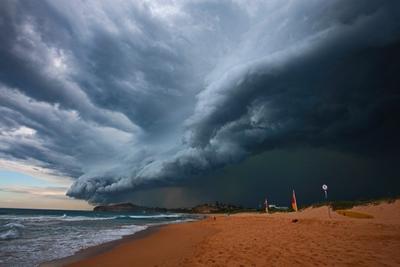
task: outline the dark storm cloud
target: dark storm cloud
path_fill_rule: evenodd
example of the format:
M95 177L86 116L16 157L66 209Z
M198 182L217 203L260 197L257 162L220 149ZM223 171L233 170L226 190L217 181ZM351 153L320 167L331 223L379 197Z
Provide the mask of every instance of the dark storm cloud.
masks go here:
M20 160L45 167L59 174L72 176L76 180L68 192L70 196L96 202L113 202L136 190L187 184L189 178L199 176L265 151L295 147L317 147L365 157L391 157L400 146L397 137L400 133L397 122L400 114L397 67L400 57L400 7L397 1L334 1L286 2L282 1L256 2L239 1L125 2L41 2L37 5L30 2L3 1L1 5L0 98L2 117L0 121L0 156L7 159Z

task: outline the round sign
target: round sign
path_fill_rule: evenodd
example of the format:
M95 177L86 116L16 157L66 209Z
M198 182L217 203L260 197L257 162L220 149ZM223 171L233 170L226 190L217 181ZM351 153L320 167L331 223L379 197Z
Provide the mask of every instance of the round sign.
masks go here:
M324 191L328 190L328 187L325 183L322 187L322 188Z

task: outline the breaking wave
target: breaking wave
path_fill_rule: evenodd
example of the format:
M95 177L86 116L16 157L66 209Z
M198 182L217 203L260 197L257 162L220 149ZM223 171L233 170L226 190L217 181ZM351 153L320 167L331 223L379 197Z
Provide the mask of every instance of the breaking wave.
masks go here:
M61 216L16 216L0 215L0 219L3 219L17 221L39 222L48 221L89 221L104 220L127 219L142 219L140 220L147 219L151 220L156 219L165 219L180 218L184 216L177 214L168 214L146 215L128 215L106 216L102 217L90 216L70 216L65 214ZM7 227L18 227L23 229L24 225L19 223L9 223Z
M0 234L0 240L8 240L15 239L19 238L21 234L20 233L17 229L12 229L5 232L1 233Z

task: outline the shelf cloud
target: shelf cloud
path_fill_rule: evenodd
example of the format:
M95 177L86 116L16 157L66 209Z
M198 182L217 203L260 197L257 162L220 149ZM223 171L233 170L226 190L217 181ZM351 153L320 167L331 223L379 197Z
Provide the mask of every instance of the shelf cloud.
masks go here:
M322 148L363 157L393 157L400 147L400 105L398 65L400 57L400 5L398 1L116 1L5 1L0 2L0 146L0 158L9 161L29 163L61 177L71 177L74 182L67 192L68 196L96 203L114 202L120 194L133 193L141 189L180 185L226 166L239 163L257 154L276 149L305 147Z

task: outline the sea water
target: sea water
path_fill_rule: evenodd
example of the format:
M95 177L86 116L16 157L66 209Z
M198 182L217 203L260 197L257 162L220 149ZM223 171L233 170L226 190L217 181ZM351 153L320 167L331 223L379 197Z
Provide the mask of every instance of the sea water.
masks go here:
M80 211L46 210L22 209L0 209L0 266L38 266L40 263L72 255L79 250L121 238L126 235L129 235L146 229L150 226L168 223L174 223L196 219L191 215L164 213L127 213Z

